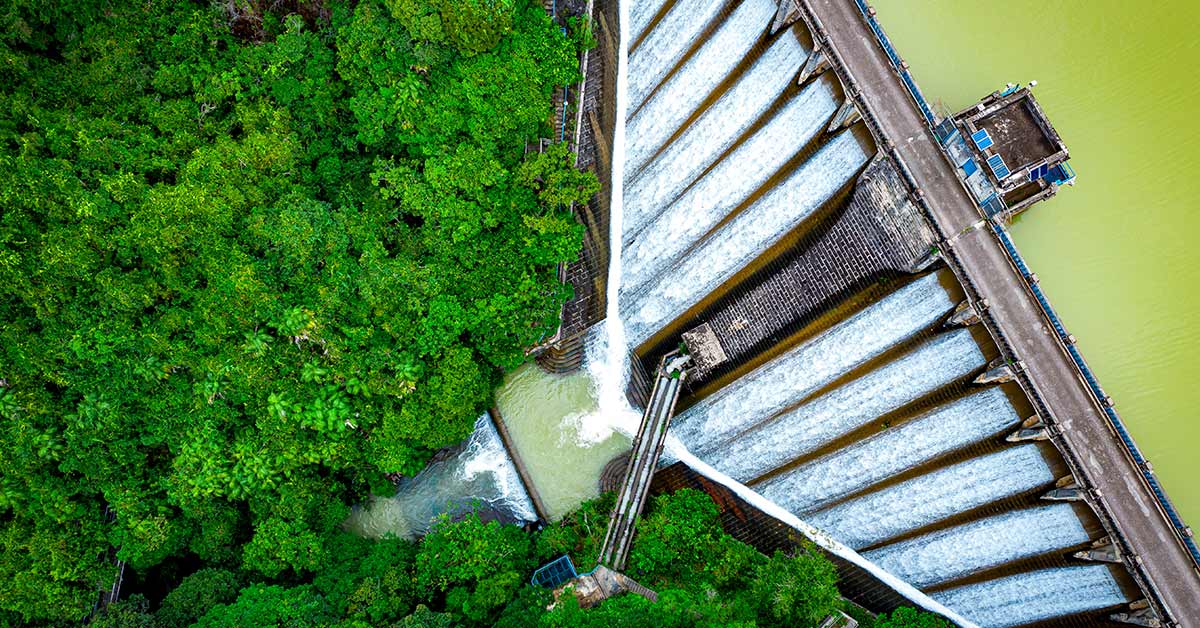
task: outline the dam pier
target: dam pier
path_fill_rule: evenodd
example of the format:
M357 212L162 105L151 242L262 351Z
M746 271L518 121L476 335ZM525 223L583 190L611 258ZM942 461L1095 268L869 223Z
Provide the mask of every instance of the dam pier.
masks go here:
M1200 626L1200 554L1192 538L1007 231L1006 221L1075 181L1066 147L1029 89L1010 84L960 112L934 112L867 4L860 0L648 0L630 5L628 29L619 28L615 0L587 3L598 45L581 59L585 81L565 95L555 126L606 188L574 213L586 228L582 255L559 274L575 288L557 333L532 351L545 371L566 372L579 367L591 346L603 346L606 300L616 293L633 368L628 397L645 411L601 563L620 569L664 441L674 438L696 465L673 464L661 484L709 489L729 526L765 552L812 527L856 555L839 564L848 597L878 613L905 603L945 609L980 626ZM611 206L613 138L616 124L625 124L623 205ZM627 119L616 120L614 101L619 46L629 48ZM664 367L683 345L694 351L684 378ZM618 243L624 274L610 279L605 269ZM610 213L621 211L622 232L609 234ZM708 465L728 483L700 475Z

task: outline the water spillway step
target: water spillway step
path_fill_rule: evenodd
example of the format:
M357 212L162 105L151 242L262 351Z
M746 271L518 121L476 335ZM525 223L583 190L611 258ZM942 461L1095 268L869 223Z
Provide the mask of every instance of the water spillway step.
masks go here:
M807 521L831 534L852 548L862 549L925 527L966 511L1051 484L1055 479L1053 472L1036 445L1024 445L1005 449L958 463L855 498L832 507L804 515Z
M774 8L774 0L746 0L740 4L684 63L656 89L653 95L629 118L627 156L625 167L626 181L630 179L644 164L683 124L738 67L762 38Z
M651 282L641 298L622 311L631 345L640 345L665 324L677 318L790 232L817 210L855 175L868 159L867 146L852 131L841 133L815 155L752 204L725 223L675 263L656 280Z
M774 416L851 370L938 322L954 307L954 303L940 283L938 274L931 274L908 285L807 342L791 349L688 409L675 422L674 432L684 442L709 442L727 439L768 417Z
M1099 565L1086 565L1041 570L948 589L931 595L937 601L959 611L978 625L990 628L1008 628L1047 619L1116 606L1130 601L1117 582L1109 566Z
M675 3L629 56L628 112L635 112L658 85L682 59L686 52L696 45L701 35L713 21L717 19L725 4L724 0L688 0Z
M639 227L635 222L626 226L626 234L639 233L638 238L626 240L623 261L626 266L622 294L628 299L646 289L646 285L679 259L704 236L736 209L818 135L835 104L831 84L826 82L816 84L791 99L766 124L672 202L664 206L635 205L642 200L632 197L626 207L626 217L649 221Z
M761 417L762 421L728 441L685 442L689 448L722 472L739 481L747 483L879 418L981 368L986 361L970 334L963 332L934 338L900 358L804 404L775 417Z
M766 52L726 91L665 146L651 146L654 142L635 139L627 152L626 172L637 173L626 177L626 224L646 224L645 213L654 214L671 202L722 155L755 123L761 119L790 85L791 81L778 79L794 75L808 54L808 49L794 30L790 30L777 36ZM626 227L626 240L634 233Z
M1009 512L938 531L866 552L864 556L900 578L920 588L926 588L1024 558L1057 551L1064 552L1069 548L1086 543L1091 539L1073 508L1067 504L1054 504Z

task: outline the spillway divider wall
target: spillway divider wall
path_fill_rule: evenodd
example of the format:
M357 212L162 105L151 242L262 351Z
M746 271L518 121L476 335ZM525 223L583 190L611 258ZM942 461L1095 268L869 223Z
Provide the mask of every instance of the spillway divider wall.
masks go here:
M1023 369L1016 369L1018 383L1038 412L1052 427L1052 439L1075 476L1088 490L1088 498L1103 526L1121 547L1123 563L1141 589L1149 594L1150 602L1161 617L1171 617L1162 601L1162 595L1120 530L1103 495L1099 495L1080 462L1078 454L1064 438L1056 418L1051 412L1036 385ZM1170 524L1178 540L1186 549L1200 571L1200 557L1190 529L1185 526L1111 405L1111 399L1103 395L1094 377L1073 346L1067 345L1066 339L1056 332L1056 341L1070 354L1093 397L1124 445L1124 450L1138 469L1160 511ZM808 0L783 0L793 3L844 84L847 95L856 101L864 121L878 139L884 152L897 166L913 193L914 199L944 243L948 240L901 155L883 133L882 128L843 61L832 47L823 25L808 5ZM985 307L977 285L967 274L953 249L945 245L942 252L947 265L962 284L972 305L979 311L989 333L1009 362L1019 364L1015 351L993 316ZM854 0L859 12L876 37L876 41L885 51L932 130L931 113L914 81L873 15L874 11L861 0ZM1019 269L1026 267L1002 229L992 228L991 232L1002 244L1010 262L1018 271L1027 290L1038 297L1040 289L1035 290L1030 275ZM1043 315L1052 326L1062 326L1043 294L1038 300Z

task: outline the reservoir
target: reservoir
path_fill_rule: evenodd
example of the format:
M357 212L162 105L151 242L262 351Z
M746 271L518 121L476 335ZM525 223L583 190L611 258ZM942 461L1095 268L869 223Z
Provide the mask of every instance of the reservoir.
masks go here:
M1200 439L1196 388L1200 367L1195 357L1200 350L1200 250L1194 242L1200 227L1200 154L1195 149L1200 84L1193 77L1200 62L1200 42L1192 31L1200 19L1200 6L1188 0L1166 0L1154 3L1068 0L1052 3L1018 0L1001 3L876 0L877 15L939 115L960 110L1005 83L1039 81L1034 91L1069 147L1079 184L1023 214L1010 229L1018 247L1097 375L1185 519L1194 526L1200 524L1200 461L1194 450Z

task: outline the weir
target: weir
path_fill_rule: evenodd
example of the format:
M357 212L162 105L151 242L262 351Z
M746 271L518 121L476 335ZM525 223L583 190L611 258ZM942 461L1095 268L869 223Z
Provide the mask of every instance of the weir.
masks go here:
M630 98L625 168L621 309L636 365L659 364L686 336L705 339L719 359L701 360L670 394L681 410L671 430L695 462L746 486L784 514L802 518L980 626L1141 624L1192 627L1200 616L1200 577L1190 537L1008 236L1002 222L1073 180L1064 147L1028 91L1011 86L963 112L941 118L931 109L866 4L857 0L707 1L657 0L631 5ZM545 355L570 357L571 341L596 320L596 298L603 295L603 267L575 265L577 296L564 311L564 329ZM639 505L632 487L615 529L627 549ZM583 136L600 138L593 156L604 179L606 122L595 116ZM601 200L598 212L582 217L599 252L607 213ZM661 392L650 394L642 426L660 440L646 416L662 416ZM614 31L598 11L601 49L612 51ZM644 487L653 468L644 466L625 480ZM620 556L605 543L608 562Z

